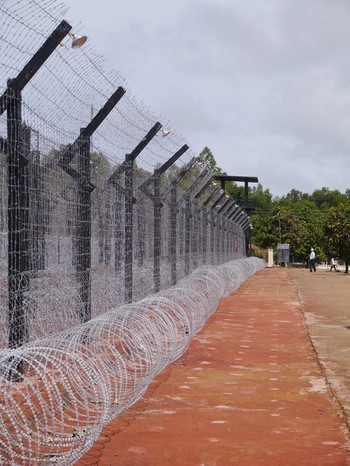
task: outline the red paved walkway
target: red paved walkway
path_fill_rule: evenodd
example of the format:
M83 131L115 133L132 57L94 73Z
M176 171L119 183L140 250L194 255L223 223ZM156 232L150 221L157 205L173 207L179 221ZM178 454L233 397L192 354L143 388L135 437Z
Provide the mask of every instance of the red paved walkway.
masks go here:
M265 269L247 280L236 293L222 300L218 309L195 338L183 358L167 368L152 384L144 399L109 425L95 446L78 464L106 466L137 466L193 465L197 466L256 465L280 466L345 465L350 463L348 430L328 389L306 331L296 288L284 270Z

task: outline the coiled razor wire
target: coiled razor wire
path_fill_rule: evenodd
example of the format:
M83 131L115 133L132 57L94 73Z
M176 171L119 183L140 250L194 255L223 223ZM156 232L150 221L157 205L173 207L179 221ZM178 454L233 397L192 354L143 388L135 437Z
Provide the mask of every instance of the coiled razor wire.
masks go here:
M201 267L169 289L101 315L86 323L44 339L40 339L14 350L1 350L0 357L1 390L0 433L0 464L19 465L53 464L70 465L77 461L93 444L106 424L140 399L155 376L185 352L192 336L196 334L216 308L221 298L236 290L245 279L265 266L264 260L256 258L244 258L217 266ZM17 372L20 364L22 373ZM14 382L14 375L19 381Z

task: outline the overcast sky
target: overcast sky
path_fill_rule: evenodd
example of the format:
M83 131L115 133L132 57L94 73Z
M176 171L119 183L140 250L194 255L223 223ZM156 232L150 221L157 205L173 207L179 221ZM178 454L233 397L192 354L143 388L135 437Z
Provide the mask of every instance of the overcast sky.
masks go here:
M83 0L69 0L70 8L66 19L89 36L89 42L106 57L106 68L115 70L125 77L129 89L157 114L162 114L184 137L193 150L198 154L206 145L210 148L219 166L230 175L255 176L275 196L285 195L293 188L309 193L324 186L344 192L350 185L350 0L178 0L174 1L146 0L100 0L94 3Z

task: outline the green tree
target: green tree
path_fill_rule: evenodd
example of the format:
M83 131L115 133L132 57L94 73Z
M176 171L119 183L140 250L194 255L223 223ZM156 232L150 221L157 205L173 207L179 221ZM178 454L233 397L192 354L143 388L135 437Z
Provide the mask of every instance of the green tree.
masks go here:
M324 235L327 246L327 251L333 255L333 254L345 261L346 269L346 273L348 273L348 269L350 256L350 200L334 208L331 209L326 219L324 230Z
M272 201L273 197L269 190L270 189L264 189L261 183L257 183L259 184L250 188L249 189L249 198L253 200L257 209L271 210L273 208L273 204Z
M288 199L293 203L295 204L299 202L303 199L303 193L300 191L296 189L292 189L286 196L286 199Z
M310 248L314 246L319 261L327 259L327 252L325 248L323 230L324 232L324 218L329 209L325 208L324 197L322 202L318 196L319 206L316 205L315 200L312 196L297 190L293 188L287 195L280 198L273 198L270 194L268 190L264 190L259 184L254 194L250 193L251 197L255 196L257 209L252 212L252 222L253 226L252 241L256 246L265 248L270 247L275 248L280 238L279 224L281 224L281 242L291 244L292 259L299 260L306 260L309 254ZM328 198L329 202L338 201L338 192L334 193L327 190L322 191ZM278 212L282 213L278 217ZM319 194L320 193L316 193L316 198Z
M206 146L197 157L197 160L205 165L213 175L217 175L224 174L224 173L220 167L218 167L216 160L210 149Z
M327 210L332 207L338 206L341 203L346 201L346 195L339 192L339 190L331 190L327 187L323 187L323 188L315 190L308 198L314 203L316 207L322 210Z
M299 255L305 260L308 258L311 248L314 248L316 252L318 261L322 261L326 259L327 255L325 252L323 236L324 220L324 216L313 204L307 201L301 203L296 214L303 225L306 231L305 237L303 242L299 249Z
M288 208L284 208L266 215L264 217L260 216L253 216L253 224L252 241L260 247L276 249L278 243L286 243L290 245L290 251L293 256L304 257L305 244L308 233L308 231L303 221Z

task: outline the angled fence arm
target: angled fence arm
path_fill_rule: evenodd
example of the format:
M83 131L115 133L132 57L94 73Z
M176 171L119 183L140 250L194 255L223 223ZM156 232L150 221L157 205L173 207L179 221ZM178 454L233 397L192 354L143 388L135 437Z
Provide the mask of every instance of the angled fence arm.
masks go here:
M189 148L187 145L183 145L177 152L160 167L154 171L154 173L142 184L140 188L153 202L153 222L154 258L153 271L155 292L159 292L161 285L160 276L161 266L160 262L161 256L161 213L162 203L160 179L161 175L177 161ZM175 228L175 236L176 234L176 219L174 216L170 218L171 228ZM176 274L172 267L172 280ZM176 235L173 239L175 244L175 251L176 249ZM153 192L149 189L151 184L153 184ZM174 185L173 181L170 185ZM175 257L172 257L173 262ZM173 190L172 193L174 195Z
M215 197L219 192L220 191L219 188L215 188L208 197L203 203L203 206L205 207L209 206L208 205Z
M130 154L126 154L124 162L121 165L110 178L110 182L114 185L114 179L115 173L121 174L124 171L125 192L124 196L125 208L125 261L124 265L125 269L125 301L128 303L132 302L133 296L133 206L134 202L133 191L133 172L134 162L137 157L146 147L152 140L161 128L161 125L158 121L149 131L146 135Z
M40 48L18 74L16 78L8 79L6 91L0 96L0 116L7 110L7 140L2 139L1 146L7 156L8 164L8 294L9 348L16 348L24 344L28 337L28 323L26 319L27 305L24 298L24 294L29 288L28 264L29 260L28 245L28 222L29 192L27 184L28 160L23 137L24 126L22 122L22 90L53 52L71 28L67 21L62 21ZM14 363L10 378L15 381L21 380L23 362L19 360Z
M124 88L118 87L105 104L92 119L88 125L80 130L80 133L75 142L67 147L59 157L58 164L77 184L77 193L78 199L76 211L77 215L74 242L74 247L77 254L78 258L75 264L79 286L79 292L81 305L79 313L79 318L82 323L86 322L91 319L91 279L90 275L91 261L91 194L95 187L91 182L91 170L90 143L92 134L94 133L107 117L123 96L125 92ZM78 170L69 165L76 154L78 154Z
M10 87L16 88L19 92L23 89L54 51L67 34L71 29L71 25L67 21L63 20L45 41L44 43L32 57L19 73L16 78L13 78L10 82ZM0 97L0 115L2 115L7 109L11 95L8 88Z

